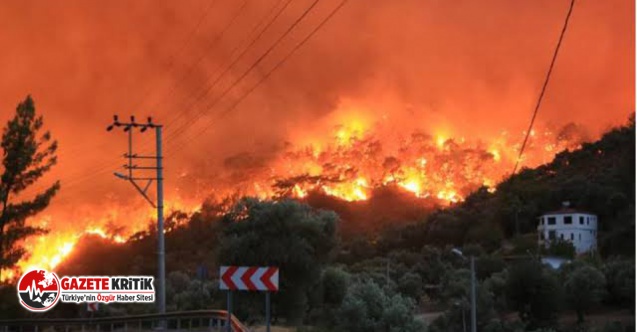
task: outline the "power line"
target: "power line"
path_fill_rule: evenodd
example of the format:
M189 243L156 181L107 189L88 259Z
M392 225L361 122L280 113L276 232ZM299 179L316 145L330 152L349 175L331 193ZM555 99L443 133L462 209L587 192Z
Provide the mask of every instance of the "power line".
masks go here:
M183 43L171 57L169 61L165 72L169 72L173 67L174 61L181 52L187 48L190 42L205 20L209 15L216 1L211 1L208 7L207 7L195 26ZM66 182L65 189L79 184L91 179L95 174L103 174L111 171L113 167L118 166L114 164L103 164L96 169L93 169L91 172L77 178L76 179L74 174L72 181ZM231 19L208 46L208 48L214 47L227 31L234 23L241 13L247 4L248 0L244 0L242 4ZM190 66L186 74L181 77L180 82L188 76L192 70L205 56L207 52L203 52L196 62ZM137 106L141 106L152 89L148 89L145 94L145 95L137 104ZM156 107L160 100L157 100L153 107ZM174 93L174 85L170 92L170 93ZM147 146L147 144L142 144L143 148ZM80 150L76 148L75 150Z
M204 21L206 20L215 4L217 0L211 0L202 13L194 27L190 30L183 42L174 50L164 68L160 70L161 74L155 75L156 78L172 70L175 59L189 46L192 39L196 35ZM133 110L140 108L141 106L148 97L152 91L152 86L148 86L137 103L133 106ZM73 146L69 153L72 152L78 152L83 150L91 144L87 142L82 143L84 144ZM97 148L105 148L109 143L104 143Z
M62 181L66 178L72 179L64 182L64 192L68 193L69 189L92 179L96 175L100 175L112 172L112 168L119 165L114 164L103 164L102 166L92 170L83 174L75 174L71 176L63 176ZM247 1L244 1L243 5L236 11L234 16L217 36L210 46L216 45L217 40L218 41L234 22L239 15L247 3ZM279 0L255 27L251 33L255 31L279 5L284 0ZM289 3L291 0L288 1L275 16L273 20L277 18ZM169 125L180 118L179 113L170 121ZM253 41L248 48L263 34L261 32ZM272 24L272 20L266 27L266 29ZM207 12L212 8L212 5L208 7ZM189 68L191 69L197 64L195 63ZM231 53L238 49L239 44ZM142 144L142 147L146 147L148 142L146 144ZM200 19L199 26L204 19Z
M209 107L202 109L198 114L202 114L210 110L218 104L228 93L231 90L237 85L253 70L262 62L283 39L305 18L316 5L320 0L314 0L312 4L296 19L293 23L256 61L238 78L211 103ZM181 135L188 127L191 123L187 121L187 125L181 126L178 130L173 136Z
M226 110L222 116L236 108L240 103L245 98L261 84L276 70L294 53L314 35L348 0L345 0L338 5L317 27L300 42L262 78L246 93L230 108ZM282 40L285 36L291 32L294 28L312 9L318 2L318 0L316 0L288 29L254 64L238 79L208 108L208 110L215 106L218 101L222 98L254 69ZM67 182L66 188L73 187L89 179L96 174L102 174L110 171L111 166L107 166L102 169L94 170L89 174L84 177L76 178L70 181L71 183L70 187ZM252 40L258 39L258 37Z
M224 27L206 47L208 51L220 45L221 40L238 19L248 3L248 0L244 0L237 10L234 13L228 22ZM200 55L195 62L190 64L183 75L181 75L177 81L172 85L167 94L164 95L164 99L172 97L176 91L176 87L180 85L193 71L198 64L205 58L208 52L204 51ZM180 112L177 112L174 117L170 120L166 126L170 126L173 122L180 118ZM156 109L162 99L161 97L154 102L150 107L150 109ZM147 145L143 145L145 148Z
M231 106L219 114L219 118L224 117L232 111L266 80L270 77L272 73L278 69L301 47L313 36L345 5L348 0L343 0L339 5L334 8L311 32L294 47L254 85L249 89ZM196 137L202 134L209 129L212 122L212 118L206 125L193 136L185 142L174 148L178 148L184 145Z
M234 14L228 23L223 29L207 47L208 50L218 46L221 40L230 28L236 21L245 8L249 0L244 0L241 5ZM172 85L172 87L165 96L167 97L165 98L172 97L176 90L176 87L180 85L192 72L197 65L206 57L207 53L204 51L194 63L189 66L184 75L181 76L176 83ZM150 109L156 109L162 99L160 98L152 105L151 105Z
M184 41L181 46L177 48L177 51L172 54L167 63L165 70L162 71L162 75L172 70L174 63L177 58L189 45L194 36L199 30L204 21L205 21L210 13L216 2L215 0L211 0L206 8L193 28ZM152 86L149 86L138 103L133 107L133 111L139 108L149 96L152 90Z
M212 80L212 75L205 83L208 87L201 93L183 110L178 113L185 113L191 109L196 104L204 98L216 85L220 80L250 49L276 20L293 0L287 0L283 6L279 10L248 44L236 58L227 66L225 70L218 75L216 77L212 84L207 84ZM272 8L254 28L249 35L255 32L266 20L270 15L278 6L281 1L275 4ZM169 127L182 117L178 115L166 126ZM241 43L230 52L234 55L235 51L237 51L241 45ZM168 133L167 138L172 134ZM172 130L175 132L178 130Z
M343 7L348 0L343 0L339 5L332 10L315 29L314 29L289 52L254 85L243 95L228 109L221 113L220 117L224 116L228 113L233 110L251 93L266 80L271 76L271 74L284 64L297 50L301 47L324 25Z
M532 116L530 123L518 155L512 174L516 172L520 162L529 137L531 132L544 95L552 72L557 58L560 47L567 29L569 20L574 6L575 0L571 0L570 6L555 50L543 85Z

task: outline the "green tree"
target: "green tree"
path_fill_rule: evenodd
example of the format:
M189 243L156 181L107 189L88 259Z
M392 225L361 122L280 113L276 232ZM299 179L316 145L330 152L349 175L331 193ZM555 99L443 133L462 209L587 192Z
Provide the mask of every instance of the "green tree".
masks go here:
M398 291L403 295L411 298L418 302L423 294L423 282L421 276L412 272L408 272L398 279L397 286Z
M491 297L493 304L495 310L501 312L507 310L506 295L506 286L508 271L504 270L493 274L483 282L484 287L487 292Z
M339 309L346 294L352 276L341 268L330 266L323 271L319 287L313 287L309 295L310 299L310 307L306 319L307 323L324 327L334 325L335 319L335 312Z
M548 248L542 250L544 254L551 256L573 259L575 257L576 251L574 246L571 242L566 240L559 239L551 242Z
M323 300L326 305L340 305L342 302L347 292L347 288L349 283L350 275L346 272L339 268L327 267L323 273L322 279L323 291Z
M330 261L336 242L336 224L339 217L333 212L321 210L313 210L307 205L291 200L285 200L276 202L245 199L240 202L223 218L224 228L221 233L218 254L219 262L223 265L268 266L276 266L280 268L280 291L272 297L273 303L273 317L283 314L290 322L299 323L309 309L308 296L312 289L320 286L322 269ZM262 301L257 301L254 306L262 307Z
M567 279L565 283L565 292L566 298L571 307L576 311L579 323L583 322L585 312L601 302L605 294L606 281L603 273L591 266L583 266L573 271Z
M527 323L529 328L547 327L551 327L555 325L560 302L561 289L557 279L551 272L535 261L525 261L512 266L508 272L506 286L507 303L511 309L516 310L523 322Z
M462 321L463 311L468 323L471 304L471 272L467 269L455 269L457 270L448 271L444 278L442 285L441 301L449 308L445 313L446 319L441 320L448 324L443 328L453 330L462 328ZM493 296L490 292L490 290L477 280L476 289L476 307L477 324L479 329L486 325L495 314Z
M24 191L32 185L56 164L56 158L57 142L51 139L51 134L47 131L41 133L44 119L36 114L34 103L32 97L28 96L17 107L15 116L10 120L4 128L0 145L3 149L2 170L0 180L0 270L14 266L16 262L20 260L27 251L17 244L22 240L30 236L47 232L43 228L26 225L25 220L46 208L61 186L57 181L44 191L35 194L31 200L15 201Z
M398 294L390 295L377 284L369 280L356 282L349 288L340 309L336 312L336 325L335 329L338 331L359 332L370 332L399 331L410 332L423 331L424 327L422 323L414 319L414 312L415 306L413 301Z
M634 308L635 298L635 265L633 261L619 260L610 260L604 265L602 269L606 279L609 298L609 303L627 306Z
M167 275L167 302L169 311L176 311L193 310L211 308L212 302L211 293L216 289L212 282L195 279L191 279L187 274L179 271L173 271Z

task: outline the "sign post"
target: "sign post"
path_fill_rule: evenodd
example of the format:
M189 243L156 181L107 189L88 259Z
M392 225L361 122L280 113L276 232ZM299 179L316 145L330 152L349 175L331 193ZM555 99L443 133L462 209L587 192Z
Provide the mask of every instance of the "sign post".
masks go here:
M262 291L266 292L266 304L265 302L267 332L270 332L271 310L270 293L275 292L279 290L279 267L254 267L232 266L220 266L220 290L227 290L228 332L231 332L232 298L232 291Z
M266 292L266 332L270 332L271 321L270 306L271 302L270 301L270 291Z
M227 332L232 332L232 318L231 320L232 314L232 293L229 289L227 292L227 319L226 324Z

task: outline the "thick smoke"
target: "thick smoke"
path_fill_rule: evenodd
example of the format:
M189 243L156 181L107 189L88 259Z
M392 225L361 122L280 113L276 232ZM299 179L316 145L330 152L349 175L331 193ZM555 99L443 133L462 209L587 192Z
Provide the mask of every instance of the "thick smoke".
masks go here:
M227 117L217 116L316 26L339 1L322 1L269 56L213 109L206 108L274 42L312 1L295 1L208 96L189 108L192 102L238 53L232 50L248 43L254 27L274 5L285 2L249 0L241 11L242 1L201 0L177 1L140 0L136 1L6 1L0 3L0 60L3 76L0 85L0 119L3 123L12 115L17 103L29 93L60 146L60 163L44 180L61 179L63 190L48 212L51 226L63 223L86 210L97 216L105 208L144 205L131 186L114 178L112 174L125 160L116 160L125 150L125 134L104 131L113 114L151 116L166 124L167 199L203 200L222 178L225 186L248 169L262 169L290 144L297 146L321 140L325 133L345 121L362 121L371 126L382 122L383 138L420 131L435 135L481 140L505 131L520 135L527 125L568 8L568 1L451 1L431 0L379 1L350 0L329 23ZM634 1L611 1L578 1L537 123L539 127L560 128L572 122L582 126L593 139L609 127L623 123L634 108ZM180 136L173 132L196 114L204 115ZM238 11L236 19L221 38L216 38ZM152 136L146 133L141 144L152 146ZM190 33L209 8L195 35Z

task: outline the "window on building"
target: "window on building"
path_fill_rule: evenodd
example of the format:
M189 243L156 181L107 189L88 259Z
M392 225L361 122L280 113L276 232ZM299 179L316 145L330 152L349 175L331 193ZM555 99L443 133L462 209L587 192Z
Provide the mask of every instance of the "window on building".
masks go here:
M562 232L560 235L560 239L563 240L564 240L564 235Z
M575 240L574 239L574 233L571 233L570 236L571 241Z
M556 221L556 218L554 217L548 217L547 220L548 225L555 225Z
M572 224L572 216L565 216L564 219L564 224Z
M585 218L587 219L587 225L590 225L590 217Z
M556 236L556 231L552 230L548 232L548 239L551 240L555 240Z
M585 217L581 216L579 217L580 225L584 225L584 218Z

